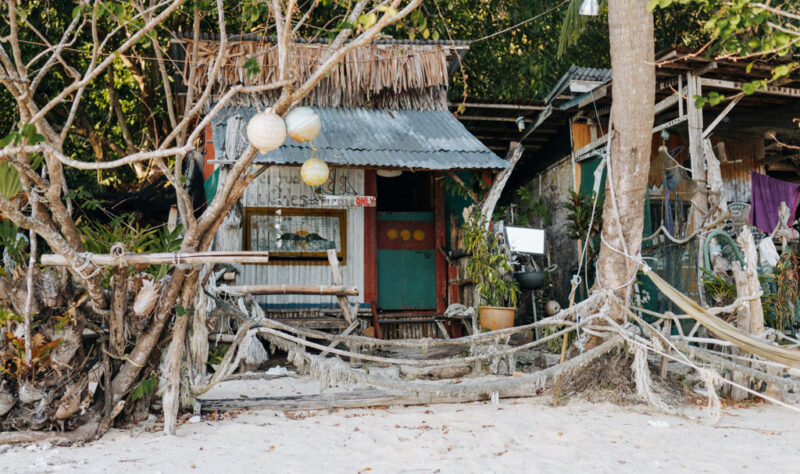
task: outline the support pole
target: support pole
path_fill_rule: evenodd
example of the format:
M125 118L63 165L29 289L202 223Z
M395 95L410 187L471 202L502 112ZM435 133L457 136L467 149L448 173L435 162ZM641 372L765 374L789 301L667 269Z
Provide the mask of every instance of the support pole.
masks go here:
M333 282L334 285L339 286L343 285L343 279L340 267L339 266L337 254L335 249L331 249L327 251L327 255L331 270ZM338 295L337 298L339 304L342 310L344 317L349 324L352 324L355 320L355 315L353 315L346 296L342 295Z
M689 149L694 190L692 196L692 205L687 233L691 233L703 226L704 217L707 211L706 189L705 162L703 151L703 114L702 109L695 108L694 97L702 95L702 88L700 84L700 79L691 73L687 73L687 84L688 88L687 107L689 138Z

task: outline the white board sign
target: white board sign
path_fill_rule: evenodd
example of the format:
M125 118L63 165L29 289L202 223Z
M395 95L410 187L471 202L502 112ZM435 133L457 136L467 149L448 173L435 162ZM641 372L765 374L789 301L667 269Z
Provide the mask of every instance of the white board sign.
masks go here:
M542 229L536 229L506 226L505 229L507 240L507 245L511 252L527 253L532 254L545 254L545 231Z

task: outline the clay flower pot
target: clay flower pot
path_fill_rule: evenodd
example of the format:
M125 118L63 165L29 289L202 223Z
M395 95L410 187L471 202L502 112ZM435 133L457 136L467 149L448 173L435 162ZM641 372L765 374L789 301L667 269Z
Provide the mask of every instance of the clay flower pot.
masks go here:
M480 321L480 325L482 329L496 330L509 328L514 326L515 308L488 306L481 306L479 309Z

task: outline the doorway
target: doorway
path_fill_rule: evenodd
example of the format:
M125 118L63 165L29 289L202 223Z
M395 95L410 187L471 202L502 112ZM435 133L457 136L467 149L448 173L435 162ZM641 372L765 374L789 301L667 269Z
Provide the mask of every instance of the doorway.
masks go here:
M433 174L426 172L415 173L406 171L399 176L389 178L377 176L377 301L378 309L386 311L415 310L436 310L436 277L433 187Z

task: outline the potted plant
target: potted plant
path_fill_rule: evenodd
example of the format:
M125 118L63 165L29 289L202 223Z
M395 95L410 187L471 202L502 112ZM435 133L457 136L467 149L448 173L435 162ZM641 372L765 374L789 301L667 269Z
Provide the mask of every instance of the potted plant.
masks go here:
M501 243L488 229L484 216L473 216L464 224L464 242L466 251L471 254L467 264L466 271L467 277L473 281L480 299L485 305L479 306L480 328L492 330L513 327L517 298L520 291L516 281L512 278L513 268L508 256Z

